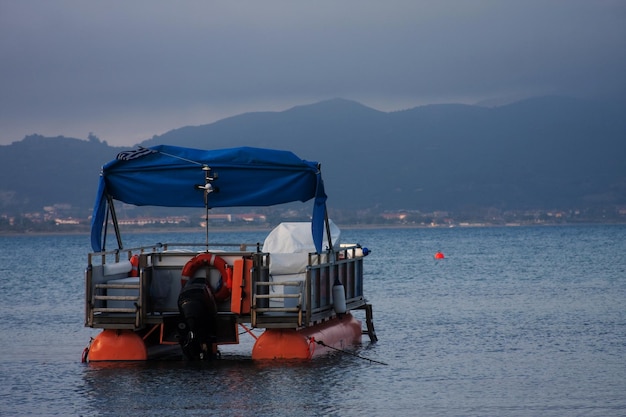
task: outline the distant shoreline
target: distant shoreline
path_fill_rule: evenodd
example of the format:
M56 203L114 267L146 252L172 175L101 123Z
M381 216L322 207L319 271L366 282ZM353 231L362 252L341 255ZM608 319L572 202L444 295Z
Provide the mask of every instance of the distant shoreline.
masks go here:
M341 230L366 230L389 229L423 229L484 228L521 227L543 227L566 226L613 225L625 225L626 222L597 222L563 223L553 222L555 223L514 223L500 224L474 223L459 225L441 225L405 224L354 224L338 225ZM90 235L90 229L84 230L56 230L52 231L44 230L12 231L0 231L0 237L37 236ZM205 229L196 227L152 227L148 228L130 228L122 231L122 234L176 233L205 233ZM276 226L253 226L231 227L218 227L210 227L209 232L225 233L230 232L269 232Z

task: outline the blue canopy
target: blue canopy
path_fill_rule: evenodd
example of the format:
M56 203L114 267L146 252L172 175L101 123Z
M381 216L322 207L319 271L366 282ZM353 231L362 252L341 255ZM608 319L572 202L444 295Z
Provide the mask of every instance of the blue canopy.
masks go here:
M302 160L291 152L247 147L208 151L163 145L119 153L118 157L103 167L93 213L91 231L91 242L94 252L103 251L102 243L108 198L139 206L145 205L175 207L205 207L205 191L198 186L205 186L205 167L209 167L212 176L218 175L211 183L214 191L208 194L207 201L208 207L268 206L296 201L305 202L315 197L312 222L312 235L317 251L321 253L326 213L326 196L318 163Z

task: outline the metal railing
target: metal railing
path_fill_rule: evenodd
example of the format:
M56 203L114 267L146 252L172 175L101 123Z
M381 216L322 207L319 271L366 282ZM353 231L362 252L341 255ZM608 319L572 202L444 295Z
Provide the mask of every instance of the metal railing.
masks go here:
M273 281L269 271L270 254L261 252L259 244L243 245L219 244L223 246L236 246L240 249L250 246L255 247L256 252L220 252L220 255L245 257L253 261L247 277L250 281L250 312L236 316L240 323L250 323L253 327L268 328L296 328L307 327L335 315L332 296L333 286L337 280L344 286L347 310L362 308L366 303L363 294L363 258L357 255L354 248L343 248L337 252L327 252L323 254L309 254L307 267L302 280ZM151 310L155 300L151 291L151 283L158 278L158 274L168 271L171 280L182 267L169 265L161 269L158 265L164 258L176 260L177 265L184 264L187 256L191 257L196 251L177 252L172 248L189 246L204 247L204 244L157 244L157 245L89 254L86 273L85 324L90 327L137 329L163 320L164 314L178 314L176 308L156 313ZM105 276L104 265L126 262L134 254L139 254L139 276L132 279L123 279L122 275ZM93 265L92 260L100 260L99 264Z
M332 252L321 254L313 253L309 254L309 262L303 281L273 281L269 279L259 280L253 280L253 298L251 323L253 327L275 328L280 327L306 327L324 320L335 315L332 296L332 290L336 280L344 286L347 309L353 309L362 308L366 303L363 294L363 257L355 255L355 247L343 249L338 252ZM297 305L285 307L285 303L292 299L297 299ZM296 293L286 293L285 288L294 287L298 289ZM278 306L270 306L269 300L275 300ZM282 292L275 288L282 287Z

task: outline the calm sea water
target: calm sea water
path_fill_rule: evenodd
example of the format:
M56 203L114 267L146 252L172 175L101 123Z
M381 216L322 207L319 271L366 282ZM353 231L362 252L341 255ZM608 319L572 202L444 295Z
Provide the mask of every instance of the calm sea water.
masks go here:
M252 337L241 335L242 345L222 347L223 360L211 363L169 362L96 365L80 363L81 351L97 331L83 327L83 275L89 243L88 236L30 236L0 237L0 415L74 415L97 416L144 415L299 416L626 416L626 226L570 226L556 227L420 229L392 230L343 230L342 241L360 243L374 251L366 260L366 294L372 305L379 342L371 345L366 335L354 354L386 363L382 365L351 355L340 353L308 363L288 362L256 363L250 360ZM204 240L201 235L134 235L127 238L127 246L147 242ZM262 242L264 233L212 233L213 241ZM441 249L447 258L436 261L432 255Z

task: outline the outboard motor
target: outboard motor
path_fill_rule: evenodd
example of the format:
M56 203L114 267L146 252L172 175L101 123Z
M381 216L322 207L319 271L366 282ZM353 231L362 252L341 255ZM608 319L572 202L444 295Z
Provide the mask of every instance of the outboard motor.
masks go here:
M214 354L213 351L213 346L216 342L217 322L217 307L215 299L212 292L207 283L205 278L196 278L191 280L182 288L178 298L178 308L183 320L179 325L179 342L185 355L192 360L212 359Z

